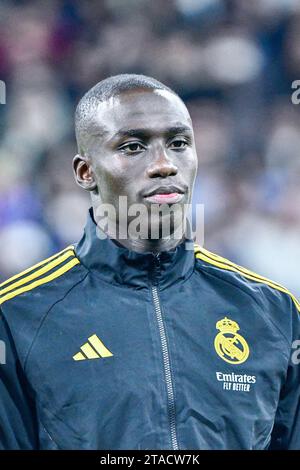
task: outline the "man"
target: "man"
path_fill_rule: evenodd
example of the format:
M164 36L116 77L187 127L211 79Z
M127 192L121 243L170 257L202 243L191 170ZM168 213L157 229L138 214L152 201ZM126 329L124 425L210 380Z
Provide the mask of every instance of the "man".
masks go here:
M77 183L91 194L92 205L83 237L80 242L1 284L0 301L2 310L0 339L6 343L6 364L0 365L0 447L5 449L300 449L299 370L294 340L299 337L299 303L286 289L198 246L191 251L185 221L185 206L190 202L197 168L197 159L190 116L184 104L174 92L154 79L139 75L119 75L100 82L81 99L76 112L76 131L79 153L74 159L74 171ZM129 226L135 220L129 210L135 203L147 209L141 212L140 225L148 225L145 236L141 236ZM152 209L162 206L175 209L170 216L170 234L162 237L162 230L168 214L163 212L150 217ZM126 197L128 215L122 212L120 197ZM159 237L150 237L153 225Z

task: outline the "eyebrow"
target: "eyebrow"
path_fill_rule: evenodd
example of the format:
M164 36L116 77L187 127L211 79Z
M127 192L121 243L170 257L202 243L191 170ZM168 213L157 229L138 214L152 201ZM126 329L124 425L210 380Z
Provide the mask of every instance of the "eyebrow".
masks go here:
M134 128L136 129L130 128L132 129L120 129L112 138L113 140L124 137L134 137L147 138L154 134L156 132L154 131L153 131L148 128ZM172 126L162 131L161 133L166 136L169 136L182 133L187 133L192 134L192 130L190 127L186 126Z

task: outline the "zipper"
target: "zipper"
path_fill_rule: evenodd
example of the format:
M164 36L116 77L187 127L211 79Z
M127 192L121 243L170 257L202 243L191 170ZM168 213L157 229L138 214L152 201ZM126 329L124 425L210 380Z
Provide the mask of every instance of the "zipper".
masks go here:
M178 445L176 429L175 401L173 384L170 364L170 360L167 341L164 323L163 320L157 285L153 285L151 288L155 311L157 322L158 324L163 356L164 373L166 384L167 389L168 409L168 413L170 429L172 449L177 450L179 449ZM156 268L158 271L158 264L160 261L158 254L156 257L157 263Z

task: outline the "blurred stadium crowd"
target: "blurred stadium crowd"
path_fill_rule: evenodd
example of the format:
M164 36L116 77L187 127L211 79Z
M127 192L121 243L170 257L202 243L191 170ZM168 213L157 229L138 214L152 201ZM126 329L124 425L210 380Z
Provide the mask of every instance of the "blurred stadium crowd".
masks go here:
M153 76L175 89L186 102L193 119L199 159L199 172L195 190L195 202L205 203L205 244L207 248L276 280L300 295L299 267L300 263L300 108L291 102L291 82L300 78L300 1L295 0L78 0L24 1L0 0L0 79L5 81L7 88L7 105L0 105L0 275L1 281L80 238L90 198L75 185L71 169L71 160L76 151L73 123L74 108L81 95L96 82L112 74L133 72Z

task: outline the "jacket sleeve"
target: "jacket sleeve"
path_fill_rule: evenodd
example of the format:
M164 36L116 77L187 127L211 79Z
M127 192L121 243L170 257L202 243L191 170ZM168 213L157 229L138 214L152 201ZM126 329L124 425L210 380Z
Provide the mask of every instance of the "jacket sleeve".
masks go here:
M0 450L21 449L37 449L37 428L34 402L29 393L29 388L18 358L15 346L6 321L0 309Z
M292 320L292 340L290 358L285 383L281 390L279 403L277 410L269 450L291 450L300 449L300 313L293 305Z

